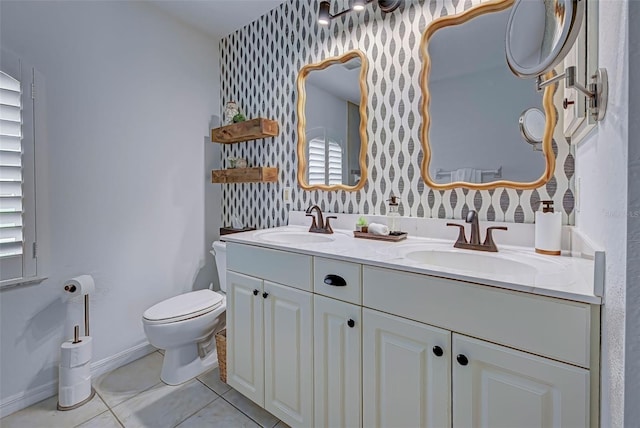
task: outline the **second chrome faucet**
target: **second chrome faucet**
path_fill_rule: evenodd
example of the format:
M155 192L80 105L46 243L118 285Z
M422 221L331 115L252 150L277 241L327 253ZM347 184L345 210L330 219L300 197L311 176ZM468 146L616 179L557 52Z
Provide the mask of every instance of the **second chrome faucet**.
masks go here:
M469 240L466 238L464 225L455 223L447 223L447 226L459 227L459 234L454 246L456 248L493 252L497 252L498 249L493 239L493 230L508 230L508 228L503 226L496 226L488 227L486 231L486 236L484 242L480 244L480 230L477 212L471 209L467 214L465 221L471 224L471 235Z

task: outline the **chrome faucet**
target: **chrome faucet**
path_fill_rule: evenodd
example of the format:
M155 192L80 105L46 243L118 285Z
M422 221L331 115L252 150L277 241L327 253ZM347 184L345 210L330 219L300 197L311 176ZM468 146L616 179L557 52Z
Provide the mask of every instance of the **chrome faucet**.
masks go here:
M508 228L503 226L498 226L488 227L486 231L486 236L484 242L480 244L480 230L477 212L474 210L470 210L467 214L465 222L471 224L471 235L469 240L466 239L464 225L455 223L447 223L446 226L454 226L459 228L459 234L454 246L456 248L493 252L497 252L498 249L493 239L493 230L508 230Z
M330 234L334 233L329 222L330 219L336 219L336 216L326 216L326 223L321 210L317 205L314 205L309 207L306 211L306 216L312 217L312 223L309 232ZM317 220L313 213L314 209L316 212Z

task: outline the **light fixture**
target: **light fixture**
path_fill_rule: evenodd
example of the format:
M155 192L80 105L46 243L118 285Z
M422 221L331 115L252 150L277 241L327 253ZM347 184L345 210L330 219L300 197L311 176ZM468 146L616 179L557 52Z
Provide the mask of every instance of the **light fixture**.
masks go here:
M356 11L363 11L367 4L376 0L351 0L351 7L344 10L334 15L331 15L330 10L330 1L321 1L319 6L318 19L318 24L325 26L329 24L332 19L343 15L353 10ZM403 0L378 0L377 1L378 5L382 12L387 13L391 12L398 8L402 1Z
M367 2L366 0L353 0L351 9L355 11L360 11L364 10L365 7Z
M320 4L319 8L318 23L322 25L328 25L332 17L330 13L330 3L327 1L321 1Z

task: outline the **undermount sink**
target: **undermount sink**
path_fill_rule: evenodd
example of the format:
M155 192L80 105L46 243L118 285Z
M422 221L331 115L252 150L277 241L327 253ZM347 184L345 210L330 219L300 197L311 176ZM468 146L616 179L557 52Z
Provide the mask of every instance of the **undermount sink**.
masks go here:
M255 235L257 238L266 242L286 244L295 244L318 243L327 243L335 240L334 236L302 231L265 231Z
M424 250L420 251L413 251L406 254L404 258L420 263L452 269L459 269L472 271L477 273L492 274L511 274L515 273L529 275L534 275L538 273L538 269L534 266L522 262L482 253L475 254L451 251L433 250Z
M431 266L440 269L472 272L480 276L500 277L517 276L537 277L550 274L560 274L566 269L562 264L543 256L510 250L503 250L497 253L490 253L468 250L463 250L441 245L428 245L413 244L398 248L396 255L400 258L427 266Z

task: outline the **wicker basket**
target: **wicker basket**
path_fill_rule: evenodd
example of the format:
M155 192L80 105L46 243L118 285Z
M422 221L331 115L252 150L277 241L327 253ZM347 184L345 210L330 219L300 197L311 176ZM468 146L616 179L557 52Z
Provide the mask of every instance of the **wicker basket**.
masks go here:
M226 356L226 328L215 334L216 345L218 358L220 380L225 383L227 382Z

